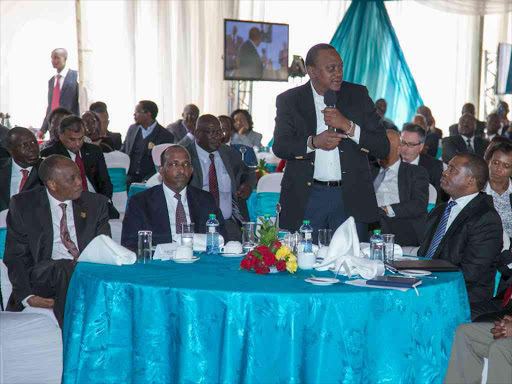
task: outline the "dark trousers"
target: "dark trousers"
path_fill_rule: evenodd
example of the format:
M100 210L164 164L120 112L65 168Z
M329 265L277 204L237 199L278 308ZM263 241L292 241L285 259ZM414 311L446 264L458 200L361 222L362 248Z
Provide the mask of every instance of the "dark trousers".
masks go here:
M229 241L237 241L241 242L242 240L242 233L240 225L234 220L231 218L227 219L225 219L225 226L227 234L228 239L225 239L225 244Z
M470 303L471 317L473 322L482 322L497 321L502 319L505 314L512 315L512 302L509 302L507 306L505 307L502 306L503 300L502 298L495 298L492 300L482 302Z
M345 213L342 187L330 187L317 184L313 184L309 197L304 216L304 220L309 220L310 224L313 228L313 242L318 243L318 229L332 229L334 233L339 226L348 218ZM365 223L356 222L356 227L360 242L368 241L368 225Z
M53 309L56 319L62 329L66 297L69 283L75 266L72 261L67 259L55 260L49 259L41 262L35 265L30 274L30 282L32 287L32 291L34 295L46 298L54 298L55 302Z

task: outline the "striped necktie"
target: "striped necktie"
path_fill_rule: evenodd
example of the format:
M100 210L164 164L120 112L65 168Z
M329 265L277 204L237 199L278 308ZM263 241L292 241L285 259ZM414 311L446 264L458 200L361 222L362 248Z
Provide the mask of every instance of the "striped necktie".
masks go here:
M427 253L425 257L431 259L435 253L436 250L444 236L445 235L447 223L450 215L451 210L457 203L452 200L448 204L439 223Z

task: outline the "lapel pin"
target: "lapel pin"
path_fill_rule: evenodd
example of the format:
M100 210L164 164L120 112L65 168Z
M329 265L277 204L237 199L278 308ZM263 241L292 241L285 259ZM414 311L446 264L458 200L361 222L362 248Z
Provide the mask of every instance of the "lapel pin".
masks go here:
M86 217L86 212L81 212L81 216L84 220Z
M149 142L148 145L148 149L150 150L154 148L155 146L156 145L152 142Z

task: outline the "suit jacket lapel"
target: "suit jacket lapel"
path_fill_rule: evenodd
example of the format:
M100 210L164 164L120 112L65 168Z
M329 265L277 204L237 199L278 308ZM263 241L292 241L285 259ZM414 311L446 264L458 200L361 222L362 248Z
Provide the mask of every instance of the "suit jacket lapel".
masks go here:
M406 193L407 188L406 181L407 181L406 166L403 161L402 161L399 167L398 174L398 181L399 197L401 202L408 200Z
M9 159L6 163L6 167L0 173L0 185L2 185L2 188L0 188L0 194L1 192L0 201L2 201L9 202L10 198L10 183L12 171L12 159ZM0 208L0 210L7 209L8 205L4 208Z
M231 180L231 188L234 194L237 190L237 183L233 169L230 161L229 160L229 156L226 152L226 147L225 149L222 145L218 150L220 156L229 175Z
M312 86L310 80L300 89L300 102L301 110L305 111L305 116L307 127L308 135L316 135L317 127L317 119L314 100L313 95Z
M191 160L193 169L193 176L190 183L192 185L199 189L203 189L203 178L202 169L197 151L195 147L195 142L193 142L188 148L191 156Z
M32 169L29 175L23 188L23 192L30 189L39 184L38 168L42 160L40 159L38 163L32 167Z
M87 207L82 199L77 199L72 202L73 206L73 213L76 233L77 237L78 245L77 245L80 252L84 251L85 240L84 235L87 222Z
M69 87L72 80L71 79L72 75L71 74L71 70L68 70L68 72L66 76L62 85L60 95L62 96L66 92Z
M200 208L198 204L198 201L194 198L194 194L192 188L188 187L186 192L187 196L187 201L189 212L191 222L195 223L195 228L193 229L197 232L201 223L198 222L200 218Z
M51 258L53 249L53 236L54 236L51 210L46 188L41 188L40 201L37 208L39 212L37 216L40 218L40 224L42 228L43 235L46 240L44 246L45 252L42 256L42 260Z

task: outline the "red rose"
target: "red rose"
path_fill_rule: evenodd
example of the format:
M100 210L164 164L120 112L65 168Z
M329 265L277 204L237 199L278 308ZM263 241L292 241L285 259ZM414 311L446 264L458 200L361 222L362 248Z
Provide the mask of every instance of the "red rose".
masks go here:
M262 254L270 252L270 251L269 247L263 246L259 246L254 249L256 250Z
M256 269L255 272L258 274L266 274L270 272L269 268L263 265L262 265Z
M270 253L265 253L263 256L263 260L264 264L268 266L272 266L275 262L276 259L275 258L274 254Z
M280 272L285 270L286 268L286 263L284 259L282 259L278 261L276 265L276 269Z
M280 249L281 245L282 245L281 242L277 241L273 243L273 247L277 250Z
M242 269L250 270L251 268L251 260L247 258L244 258L241 262L241 264L240 265Z
M262 262L261 261L261 260L255 257L254 257L251 262L252 267L256 269L258 267L259 267Z

